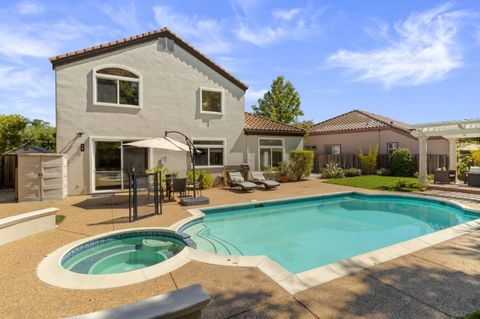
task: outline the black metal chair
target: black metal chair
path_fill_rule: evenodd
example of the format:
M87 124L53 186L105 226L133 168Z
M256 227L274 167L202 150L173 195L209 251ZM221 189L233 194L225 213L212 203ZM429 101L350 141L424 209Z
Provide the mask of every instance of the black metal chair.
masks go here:
M179 193L179 196L186 196L187 188L187 178L174 178L171 187L171 192L175 197L175 193Z
M187 189L189 190L193 189L198 190L201 196L202 196L202 186L204 178L204 176L203 174L198 177L198 178L195 182L195 184L191 184L187 185Z

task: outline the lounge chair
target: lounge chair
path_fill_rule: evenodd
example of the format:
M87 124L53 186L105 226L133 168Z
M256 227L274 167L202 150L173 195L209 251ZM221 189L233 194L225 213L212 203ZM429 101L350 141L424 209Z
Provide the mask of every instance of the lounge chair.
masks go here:
M228 183L230 187L239 187L244 191L254 191L257 185L256 184L251 182L245 181L240 172L228 172L228 175L229 179Z
M259 185L263 185L265 189L276 189L280 184L279 182L272 180L267 180L262 172L254 172L252 171L251 173L252 177L251 181L256 184Z

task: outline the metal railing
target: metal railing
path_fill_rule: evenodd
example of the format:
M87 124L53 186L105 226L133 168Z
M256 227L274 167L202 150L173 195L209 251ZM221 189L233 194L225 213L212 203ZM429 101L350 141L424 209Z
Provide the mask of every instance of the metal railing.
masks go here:
M128 183L129 187L129 221L132 222L141 218L153 215L157 215L162 213L161 179L158 173L146 174L138 174L132 171L129 175Z

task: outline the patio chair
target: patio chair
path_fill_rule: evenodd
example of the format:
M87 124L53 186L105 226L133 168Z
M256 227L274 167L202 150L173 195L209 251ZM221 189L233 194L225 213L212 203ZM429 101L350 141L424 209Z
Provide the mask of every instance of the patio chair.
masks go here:
M245 181L240 172L227 172L228 179L228 183L231 188L234 187L239 187L244 191L254 191L256 186L258 186L256 184L251 182Z
M203 174L198 177L198 180L195 181L195 184L188 184L187 187L188 190L193 189L191 190L195 189L198 190L201 196L202 196L202 190L201 192L202 186L202 184L204 179L204 175Z
M445 184L454 183L456 178L456 171L454 170L437 170L435 171L434 172L434 183L437 184L437 183L441 184Z
M263 185L265 189L276 189L280 184L279 182L272 180L267 180L262 172L255 172L253 171L251 172L252 178L250 181L258 185Z
M173 195L174 198L176 192L179 193L179 196L186 196L187 188L187 178L174 178L173 181L171 188L171 192Z

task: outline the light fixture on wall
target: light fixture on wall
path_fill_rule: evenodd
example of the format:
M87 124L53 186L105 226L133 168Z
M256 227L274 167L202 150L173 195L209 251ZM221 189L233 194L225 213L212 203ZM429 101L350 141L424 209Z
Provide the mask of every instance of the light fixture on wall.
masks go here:
M79 132L77 132L76 135L78 138L82 137L85 133L81 131Z

